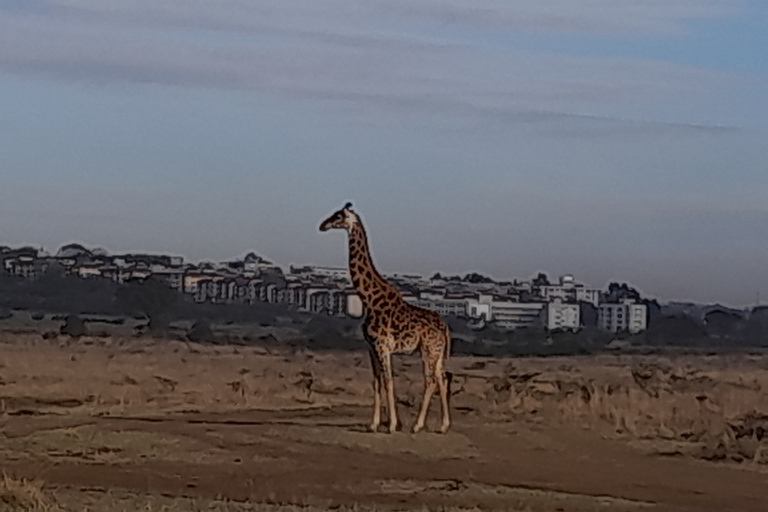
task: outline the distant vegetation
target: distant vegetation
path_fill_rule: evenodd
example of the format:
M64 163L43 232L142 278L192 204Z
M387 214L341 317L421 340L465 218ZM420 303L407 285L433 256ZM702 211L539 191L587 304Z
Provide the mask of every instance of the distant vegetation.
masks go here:
M163 282L150 279L119 285L103 278L84 279L50 271L34 279L19 278L0 273L0 320L8 319L14 310L28 311L32 320L40 320L47 313L63 320L60 333L78 337L88 333L88 317L96 315L110 316L102 324L122 325L125 319L142 319L141 332L159 335L169 335L172 324L184 321L190 326L185 334L186 339L200 343L232 342L324 350L363 350L365 345L360 332L361 319L302 313L287 304L228 304L194 303L189 296L172 290ZM594 324L596 319L588 307L582 316L587 324L578 331L548 332L537 326L509 331L490 324L481 329L471 328L466 318L448 318L454 336L452 353L491 356L516 355L563 355L586 354L613 348L642 347L734 348L745 347L768 347L768 307L757 307L748 312L716 307L698 314L666 313L655 301L644 301L649 307L649 323L647 331L635 335L599 331ZM642 300L635 290L623 284L611 283L603 299L613 301L627 298ZM233 334L221 334L220 326L245 325L260 329L261 335L235 338ZM481 282L486 278L478 273L463 277L468 281ZM273 329L278 327L284 328L279 333ZM536 278L545 281L545 274Z

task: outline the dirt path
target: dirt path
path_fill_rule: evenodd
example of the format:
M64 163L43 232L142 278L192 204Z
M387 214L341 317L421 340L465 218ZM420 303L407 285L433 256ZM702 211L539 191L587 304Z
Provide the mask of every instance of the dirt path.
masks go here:
M607 510L738 511L763 511L768 509L768 474L737 467L691 460L644 455L620 441L607 440L592 432L526 423L486 424L474 418L459 416L450 434L368 434L361 429L368 410L350 408L328 410L267 412L251 411L235 415L183 415L141 419L133 418L11 417L0 421L2 468L20 476L41 478L49 484L81 488L126 489L143 493L317 505L454 506L540 510L587 511L599 506Z

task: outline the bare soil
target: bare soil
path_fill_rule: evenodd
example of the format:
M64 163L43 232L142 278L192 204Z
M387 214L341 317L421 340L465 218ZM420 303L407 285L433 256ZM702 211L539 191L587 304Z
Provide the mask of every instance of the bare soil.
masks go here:
M578 358L506 359L452 358L449 364L454 376L452 401L454 424L449 433L369 433L365 428L370 418L370 372L366 353L269 353L261 348L213 347L154 339L44 339L33 335L0 336L0 470L7 475L0 487L0 510L147 510L424 509L484 509L535 511L768 511L768 468L763 431L768 412L768 357L760 354L640 356L619 354ZM419 358L404 356L397 361L398 409L407 429L415 418L421 386ZM437 428L439 403L432 403L431 426Z

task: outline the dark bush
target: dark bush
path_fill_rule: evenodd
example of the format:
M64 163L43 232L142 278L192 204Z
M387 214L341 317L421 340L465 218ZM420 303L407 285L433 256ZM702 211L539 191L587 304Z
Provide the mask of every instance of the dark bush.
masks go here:
M662 317L649 327L646 333L646 340L648 344L659 346L687 346L706 345L708 342L708 337L705 329L702 325L686 315L675 315Z
M164 282L156 278L149 278L143 281L137 280L128 282L118 289L115 299L116 303L120 305L122 309L130 314L137 315L142 314L149 318L148 329L155 333L162 333L168 331L170 323L175 316L176 310L183 299L178 292L172 289Z
M189 331L186 336L189 341L200 343L211 343L215 342L215 337L210 325L210 323L204 320L197 320Z
M74 337L79 337L87 334L87 330L85 324L79 316L74 314L69 314L64 324L61 328L61 334L68 335Z

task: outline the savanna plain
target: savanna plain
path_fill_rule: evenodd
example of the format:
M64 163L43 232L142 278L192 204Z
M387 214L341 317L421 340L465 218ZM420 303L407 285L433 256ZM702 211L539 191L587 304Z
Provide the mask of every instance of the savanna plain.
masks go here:
M758 351L687 352L668 350L613 351L589 356L511 358L451 357L448 366L453 375L451 398L454 425L447 434L438 434L439 400L432 402L428 431L413 435L408 432L417 412L422 386L419 355L395 357L396 389L403 430L392 435L367 431L371 413L370 361L363 344L358 351L311 350L253 344L202 344L172 337L43 335L25 332L0 332L0 511L111 511L462 510L565 511L766 511L768 503L768 354Z

